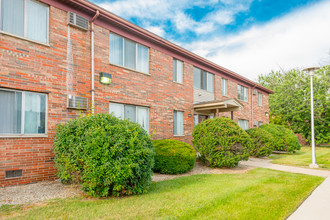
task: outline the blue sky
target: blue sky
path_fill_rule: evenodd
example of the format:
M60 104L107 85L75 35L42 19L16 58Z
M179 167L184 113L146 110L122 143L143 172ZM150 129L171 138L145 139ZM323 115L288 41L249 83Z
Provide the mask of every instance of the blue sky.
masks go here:
M287 70L291 68L301 68L309 66L318 66L330 63L330 0L189 0L93 0L93 2L125 19L183 47L222 66L253 80L260 74L265 74L272 70Z

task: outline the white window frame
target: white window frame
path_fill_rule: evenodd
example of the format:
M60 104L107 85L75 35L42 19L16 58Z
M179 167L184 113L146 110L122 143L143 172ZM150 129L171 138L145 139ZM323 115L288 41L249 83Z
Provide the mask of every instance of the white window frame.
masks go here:
M22 94L22 100L21 107L22 105L21 112L21 133L19 134L0 134L0 137L44 137L46 136L47 138L48 130L48 94L35 92L19 90L10 89L0 88L0 90L5 91L17 92L21 92ZM45 95L46 97L45 101L46 99L45 108L46 106L45 113L45 133L35 134L26 134L24 133L25 119L25 93L31 93Z
M124 106L123 107L123 111L122 114L124 118L120 118L120 119L125 120L125 119L130 120L126 118L125 117L125 106L134 106L136 110L135 111L135 115L136 121L133 122L139 123L137 122L138 120L138 109L141 108L146 108L147 110L147 128L145 129L149 134L149 107L143 106L139 106L130 104L126 104L113 102L109 102L109 113L111 114L112 112L110 106L111 108L111 104L115 104Z
M147 74L149 75L150 67L149 59L150 53L150 48L144 45L138 43L134 41L117 34L113 32L110 32L109 35L109 63L112 65L118 66L131 70L142 73ZM123 65L116 64L111 62L110 55L111 51L110 44L110 35L112 34L122 38L123 50L122 58L123 60ZM131 41L131 42L135 43L135 69L130 68L125 66L125 40ZM137 70L138 56L138 45L140 45L146 48L147 48L148 52L147 60L148 66L147 72L143 72L139 70Z
M200 78L200 79L199 87L196 88L200 89L201 89L208 92L213 93L214 93L214 87L215 75L212 73L206 71L194 66L193 68L195 68L199 70ZM206 89L201 88L202 80L202 74L203 70L206 74ZM209 77L212 75L213 76L213 80L212 91L210 91L210 86L208 80L209 82ZM193 87L195 88L197 87Z
M258 105L261 106L262 106L262 93L259 93L258 91Z
M50 23L49 14L49 5L46 4L42 2L34 0L23 0L24 2L24 25L23 36L18 35L7 32L2 30L2 22L1 17L2 17L1 13L2 9L2 0L0 0L0 33L1 33L18 38L26 40L40 44L43 44L49 46L49 21ZM36 3L44 6L47 7L47 21L46 34L47 38L46 42L40 41L26 37L27 31L27 23L26 25L27 17L27 10L26 12L27 1L35 2Z
M184 62L175 58L173 58L173 64L175 61L176 65L176 70L173 65L173 82L177 82L178 83L183 84L184 67ZM182 63L182 71L181 80L182 81L178 80L178 71L179 69L177 63L180 62ZM175 78L174 75L174 69L175 71Z
M249 121L245 119L238 119L238 125L244 130L248 130L249 128Z
M222 96L227 96L228 80L224 78L221 79L221 84Z
M239 96L238 98L238 94L237 94L237 98L242 101L248 102L248 93L249 89L246 87L238 84L237 87L237 91L238 93L239 88L242 92L243 90L243 94L241 94L241 99ZM243 99L242 97L243 95Z
M176 136L184 136L184 111L174 110L173 112L173 135ZM183 113L182 114L182 133L180 133L174 129L175 128L174 123L175 125L175 117L174 115L178 113L179 112ZM178 129L178 126L177 127Z

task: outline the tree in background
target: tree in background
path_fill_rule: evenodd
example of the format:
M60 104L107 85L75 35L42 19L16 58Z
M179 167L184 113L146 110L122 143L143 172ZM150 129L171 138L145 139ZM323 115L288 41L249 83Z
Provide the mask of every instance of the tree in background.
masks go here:
M310 76L305 72L295 69L285 72L280 71L276 72L273 71L268 74L258 76L258 83L274 91L274 94L269 95L269 105L271 113L270 122L276 124L288 126L296 133L301 133L310 143L311 135L311 117L310 94ZM316 71L313 79L314 95L314 112L315 134L315 140L317 144L326 143L330 143L330 66L327 65Z

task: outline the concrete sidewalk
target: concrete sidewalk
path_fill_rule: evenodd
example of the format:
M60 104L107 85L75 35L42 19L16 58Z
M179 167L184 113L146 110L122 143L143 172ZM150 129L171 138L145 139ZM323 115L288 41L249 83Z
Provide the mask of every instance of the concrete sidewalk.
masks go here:
M264 159L250 158L249 161L241 161L240 164L248 166L266 168L288 172L297 173L318 176L326 178L324 182L317 187L312 193L298 208L292 215L288 217L288 220L330 220L330 171L312 169L295 167L282 165L272 164L270 159Z
M251 158L247 161L240 161L240 164L243 165L255 167L267 168L277 170L294 173L298 173L316 176L325 177L325 178L329 176L330 176L330 171L313 169L296 167L292 166L289 166L274 164L271 163L271 159L265 159Z

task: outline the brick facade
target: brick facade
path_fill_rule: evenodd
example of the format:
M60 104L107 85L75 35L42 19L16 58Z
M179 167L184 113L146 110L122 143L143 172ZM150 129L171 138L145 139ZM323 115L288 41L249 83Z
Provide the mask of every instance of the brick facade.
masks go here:
M91 101L91 49L90 32L79 29L68 25L67 11L59 8L56 0L54 4L49 9L49 46L5 34L0 32L0 89L8 89L37 92L47 94L47 135L33 136L0 137L0 187L11 185L22 184L55 178L56 171L53 160L52 145L56 124L65 122L78 116L82 111L67 108L67 94L84 97ZM174 138L190 143L194 122L193 93L193 68L196 64L183 56L160 46L149 46L149 75L109 64L109 29L104 26L95 25L95 113L109 112L109 102L114 102L149 107L149 131L154 139ZM208 65L204 69L215 74L215 99L220 100L231 98L237 98L237 83L247 86L249 90L249 103L242 102L245 108L234 113L234 120L243 119L249 120L249 127L253 126L253 120L268 122L268 117L264 115L268 110L268 93L259 88L255 88L263 94L263 105L258 107L257 96L252 94L253 85L233 78L227 74L228 84L228 97L221 96L221 79L225 74L212 70ZM184 111L184 136L173 136L173 110ZM173 82L172 60L173 56L184 61L183 84ZM112 74L112 85L99 84L99 72L106 72ZM20 169L24 172L22 177L5 179L5 171ZM68 69L72 69L72 79L67 77ZM225 112L223 116L230 117L230 112ZM199 67L203 68L204 63L198 63ZM67 44L70 37L71 47ZM6 104L0 102L0 106Z

